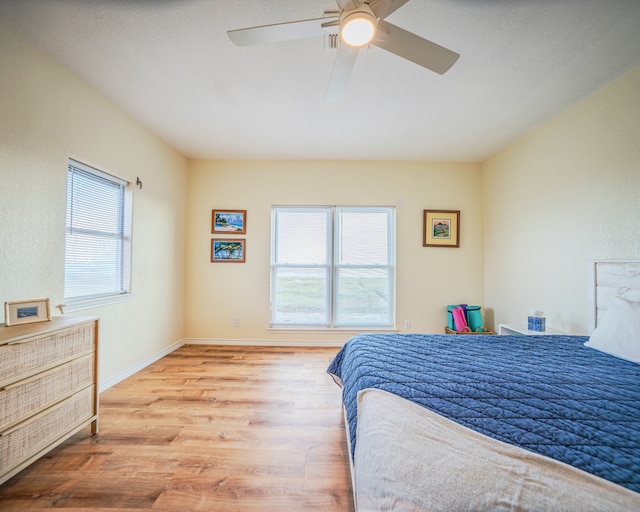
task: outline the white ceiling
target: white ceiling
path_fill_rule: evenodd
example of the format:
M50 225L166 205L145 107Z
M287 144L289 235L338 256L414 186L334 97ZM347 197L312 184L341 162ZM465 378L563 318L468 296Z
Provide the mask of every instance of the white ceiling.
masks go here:
M439 75L373 46L360 52L344 99L338 103L323 102L335 55L319 38L237 48L227 37L226 30L323 16L324 10L336 10L335 0L0 0L0 18L14 27L176 149L191 158L416 160L421 161L481 161L640 63L640 0L412 0L390 16L388 21L462 54L447 74Z

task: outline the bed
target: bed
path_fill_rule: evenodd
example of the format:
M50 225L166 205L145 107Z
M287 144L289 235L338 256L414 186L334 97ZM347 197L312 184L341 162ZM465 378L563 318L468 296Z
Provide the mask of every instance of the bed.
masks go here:
M327 369L342 388L356 509L360 511L388 510L407 511L438 510L545 510L562 511L640 510L640 262L594 262L593 323L596 327L591 336L522 336L399 334L361 334L349 339Z

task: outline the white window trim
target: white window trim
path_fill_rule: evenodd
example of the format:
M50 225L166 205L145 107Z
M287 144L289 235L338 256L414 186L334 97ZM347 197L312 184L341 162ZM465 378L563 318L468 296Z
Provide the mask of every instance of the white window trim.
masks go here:
M271 249L270 278L270 301L269 324L266 331L273 332L309 332L313 331L320 332L344 333L373 332L398 332L396 321L396 282L397 278L396 257L396 229L395 220L396 216L395 207L380 205L375 206L363 205L359 206L319 205L274 205L271 212L278 208L289 208L302 210L306 208L313 209L330 208L331 216L330 229L334 231L327 234L331 242L329 260L330 279L332 284L328 298L328 303L330 324L280 324L272 322L274 264L273 243ZM334 264L334 255L336 248L337 230L335 226L335 212L337 208L346 209L389 209L393 212L389 219L393 243L389 263L386 267L392 269L392 279L389 292L391 300L390 325L334 325L334 306L336 298L333 287L335 280L335 274L339 268L348 268L348 266ZM274 217L272 212L272 232L277 228ZM287 265L277 265L282 268Z
M115 294L102 297L96 297L71 301L66 301L58 306L62 314L85 310L105 306L127 302L133 300L135 297L135 293L127 292L125 293Z
M334 333L350 333L355 334L365 332L369 333L376 332L398 332L401 330L396 326L380 327L370 327L366 326L360 327L338 327L311 325L307 326L303 325L297 325L289 327L279 324L275 324L267 328L267 331L273 333L288 333L301 332L308 333L312 331L325 333L329 332Z
M68 157L68 164L113 181L119 182L125 187L124 194L124 217L123 234L128 243L124 244L123 251L123 260L124 264L123 271L123 292L99 296L89 296L76 299L63 299L63 303L57 306L62 314L130 301L135 297L131 290L132 250L133 199L133 184L127 180L97 168L93 165L84 163L73 157Z

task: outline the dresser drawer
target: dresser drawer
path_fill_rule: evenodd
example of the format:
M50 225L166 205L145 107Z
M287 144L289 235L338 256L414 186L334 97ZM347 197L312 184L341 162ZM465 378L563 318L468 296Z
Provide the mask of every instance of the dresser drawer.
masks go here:
M88 323L56 331L0 345L0 387L9 384L54 367L79 356L93 352L94 348L94 324Z
M83 389L92 385L94 381L94 364L93 355L89 354L44 372L22 380L0 389L0 432L12 425L16 424Z
M37 415L5 431L0 433L0 477L18 464L46 449L73 429L81 425L94 415L93 406L93 386L77 393Z

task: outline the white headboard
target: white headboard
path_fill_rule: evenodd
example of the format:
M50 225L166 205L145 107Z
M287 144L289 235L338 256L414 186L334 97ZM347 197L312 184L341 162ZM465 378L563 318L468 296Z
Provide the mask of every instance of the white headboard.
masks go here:
M594 330L613 297L619 294L623 294L635 300L640 300L640 260L599 260L593 262L592 270L593 274L590 314L590 333Z

